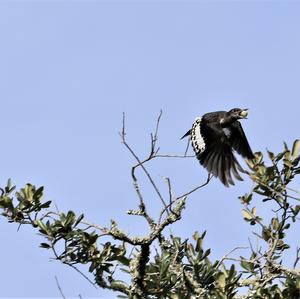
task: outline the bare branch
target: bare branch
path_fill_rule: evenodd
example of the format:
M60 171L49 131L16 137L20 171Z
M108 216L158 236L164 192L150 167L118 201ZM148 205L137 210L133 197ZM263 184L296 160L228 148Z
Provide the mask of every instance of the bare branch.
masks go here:
M221 258L216 267L217 268L219 268L225 260L229 258L232 253L238 250L243 249L248 249L249 247L242 246L238 246L236 247L231 250Z
M52 251L54 254L56 260L58 260L64 264L72 268L77 272L85 279L96 289L97 289L97 284L92 281L81 271L75 266L67 261L63 260L58 254L55 248L55 243L54 245L52 241L51 243L51 247Z
M256 180L255 182L259 185L260 185L266 188L270 191L276 194L277 195L282 196L282 193L274 189L260 180ZM288 194L285 194L286 197L293 199L297 201L300 201L300 198L295 197ZM251 173L245 170L245 172L251 179L252 177Z
M195 155L184 155L168 154L157 154L152 158L195 158Z
M81 271L75 266L69 263L61 261L65 264L69 266L75 270L77 272L86 280L96 289L98 289L96 283L95 283Z
M150 182L158 196L164 207L166 207L167 206L159 190L150 174L143 164L145 164L139 158L133 150L128 144L125 137L126 136L125 125L125 115L123 112L123 125L122 132L121 136L122 142L136 160L138 163L137 165L132 167L132 172L131 172L133 180L133 181L137 181L137 179L134 172L136 167L141 166L141 167L148 178ZM153 144L155 146L157 136L155 135L152 143L151 152L155 150L153 148ZM150 152L150 154L147 160L147 161L151 159L152 157ZM158 126L160 118L161 115L160 115L157 122L157 126Z
M293 265L294 270L295 269L300 259L300 249L297 245L296 252L296 256L295 261Z
M169 178L165 178L166 181L168 186L169 200L169 204L171 209L171 205L173 200L172 190L171 183Z
M134 181L133 180L133 184L138 197L140 201L139 207L139 211L136 212L138 213L133 213L133 211L128 211L131 212L127 214L135 215L139 215L144 217L148 223L150 227L150 228L155 224L153 219L151 218L146 209L146 206L144 202L143 197L140 191L139 185L138 184L138 180Z
M212 179L213 175L209 173L207 178L206 182L196 187L182 195L177 198L182 198L187 196L193 193L199 189L207 185L210 181Z
M196 187L190 191L184 194L177 197L173 200L163 209L162 210L159 217L158 223L161 223L162 218L163 214L168 210L166 209L171 209L172 205L177 202L177 201L187 197L189 195L201 188L207 185L211 179L212 177L212 175L210 174L208 174L208 178L207 178L206 182L201 185Z
M156 150L156 143L158 138L158 134L159 126L162 114L162 110L161 109L159 115L157 119L155 131L154 135L154 137L152 133L151 136L151 150L150 155L152 152L152 155L150 156L157 154L157 153L159 149Z
M190 139L189 137L186 148L184 155L185 157L189 157L187 155L190 143Z
M149 260L150 250L150 244L145 244L141 245L141 251L138 255L136 259L132 262L130 268L133 279L132 288L132 292L136 293L144 298L146 295L146 291L144 285L144 278L146 271L146 264L147 264Z
M62 298L66 299L66 298L59 283L57 276L55 276L56 283L60 293L62 297Z
M112 227L109 229L105 229L105 232L110 235L114 238L128 243L132 245L138 245L151 244L154 240L158 238L165 227L179 220L181 217L182 212L185 207L186 196L185 198L178 199L172 213L169 214L163 222L153 226L149 234L145 236L141 237L129 237L126 233L119 229L116 222L112 221Z

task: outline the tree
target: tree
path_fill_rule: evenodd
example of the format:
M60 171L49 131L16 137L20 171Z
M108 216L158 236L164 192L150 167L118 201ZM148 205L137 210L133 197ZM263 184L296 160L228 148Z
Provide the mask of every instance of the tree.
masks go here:
M193 233L193 241L185 240L165 233L166 228L181 219L182 212L190 194L205 186L210 182L211 176L201 185L180 196L174 196L170 179L165 179L169 191L168 198L164 198L147 168L146 164L157 158L185 158L190 156L184 155L162 155L157 146L159 125L161 117L161 112L156 123L156 130L151 134L150 151L146 158L140 159L126 140L125 115L123 117L123 126L120 135L122 142L136 160L131 172L132 179L139 203L137 210L128 210L129 215L143 217L149 226L149 233L142 237L131 236L122 230L114 220L109 227L89 223L83 215L77 215L71 210L66 213L56 211L51 208L51 201L43 201L43 188L29 184L17 191L9 179L6 187L1 188L0 205L2 215L10 222L33 227L46 239L39 247L52 251L55 259L77 271L91 283L118 293L120 298L246 298L300 298L300 271L296 269L300 256L300 248L296 249L297 254L292 268L285 265L283 261L283 254L291 248L286 241L286 233L298 220L300 193L292 188L300 172L300 140L295 140L291 150L285 143L283 151L277 154L267 151L267 162L261 152L256 152L254 161L247 161L250 170L247 174L254 183L249 192L240 197L243 219L254 227L254 233L260 241L260 246L256 248L250 243L248 257L234 257L237 246L220 260L212 261L210 257L210 249L203 248L204 233ZM136 168L141 168L148 179L161 202L162 208L157 220L148 213L136 172ZM259 212L260 206L267 203L271 207L273 216L268 222ZM80 271L77 266L82 264L87 265L88 269L86 274ZM261 199L258 206L253 205L253 197ZM120 271L126 272L128 279L124 279ZM111 238L100 246L100 240Z

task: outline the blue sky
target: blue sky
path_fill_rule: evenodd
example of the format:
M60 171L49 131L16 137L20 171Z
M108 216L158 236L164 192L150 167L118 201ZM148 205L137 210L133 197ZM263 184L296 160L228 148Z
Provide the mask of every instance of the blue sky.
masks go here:
M283 141L290 143L299 136L300 81L300 3L281 1L226 2L190 1L0 1L0 46L1 156L0 180L2 187L10 176L18 188L29 182L46 187L46 198L55 201L61 211L71 209L104 226L113 218L128 232L142 234L147 231L142 220L126 215L126 210L136 207L137 203L129 174L133 160L121 144L118 134L121 127L122 112L126 112L128 139L138 154L147 155L149 148L149 133L153 130L158 112L163 110L159 144L163 153L182 154L187 144L179 139L189 128L195 117L210 111L230 109L234 107L250 108L249 119L242 122L253 151L269 149L280 151ZM37 247L42 240L29 228L23 227L17 233L17 226L0 219L1 255L0 277L1 283L0 297L59 297L54 278L56 274L67 296L76 296L109 298L113 294L94 289L76 273L60 264L49 260L50 253ZM248 180L231 188L224 188L219 181L213 180L208 186L190 197L182 221L172 228L173 234L189 238L195 230L207 230L206 246L213 248L212 258L219 258L236 246L247 245L247 239L253 229L242 220L240 203L237 197L250 189L252 183ZM194 159L156 161L148 168L163 189L163 177L168 176L172 179L174 190L178 195L204 181L207 174ZM160 203L148 186L144 186L149 208L154 214L160 211ZM296 233L292 232L290 238L297 244Z

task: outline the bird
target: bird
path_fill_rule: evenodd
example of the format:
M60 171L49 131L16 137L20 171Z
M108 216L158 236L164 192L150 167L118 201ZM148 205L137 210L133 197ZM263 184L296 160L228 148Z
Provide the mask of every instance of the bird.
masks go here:
M245 172L235 157L234 152L236 152L246 159L254 159L255 157L251 149L241 124L238 120L247 118L249 109L234 108L229 111L219 111L206 113L201 117L197 117L192 125L192 128L181 138L190 137L193 149L201 165L207 170L209 174L219 178L222 183L227 187L235 184L233 178L234 177L240 181L244 181L240 174Z

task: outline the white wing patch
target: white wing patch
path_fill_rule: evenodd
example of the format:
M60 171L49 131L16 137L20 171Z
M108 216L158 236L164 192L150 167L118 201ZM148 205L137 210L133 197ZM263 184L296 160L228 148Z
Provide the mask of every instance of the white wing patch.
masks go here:
M231 134L232 133L230 129L225 127L224 129L223 127L223 131L227 138L230 138Z
M196 154L202 153L205 149L205 142L201 133L201 117L197 117L195 121L192 126L191 137L192 146Z

